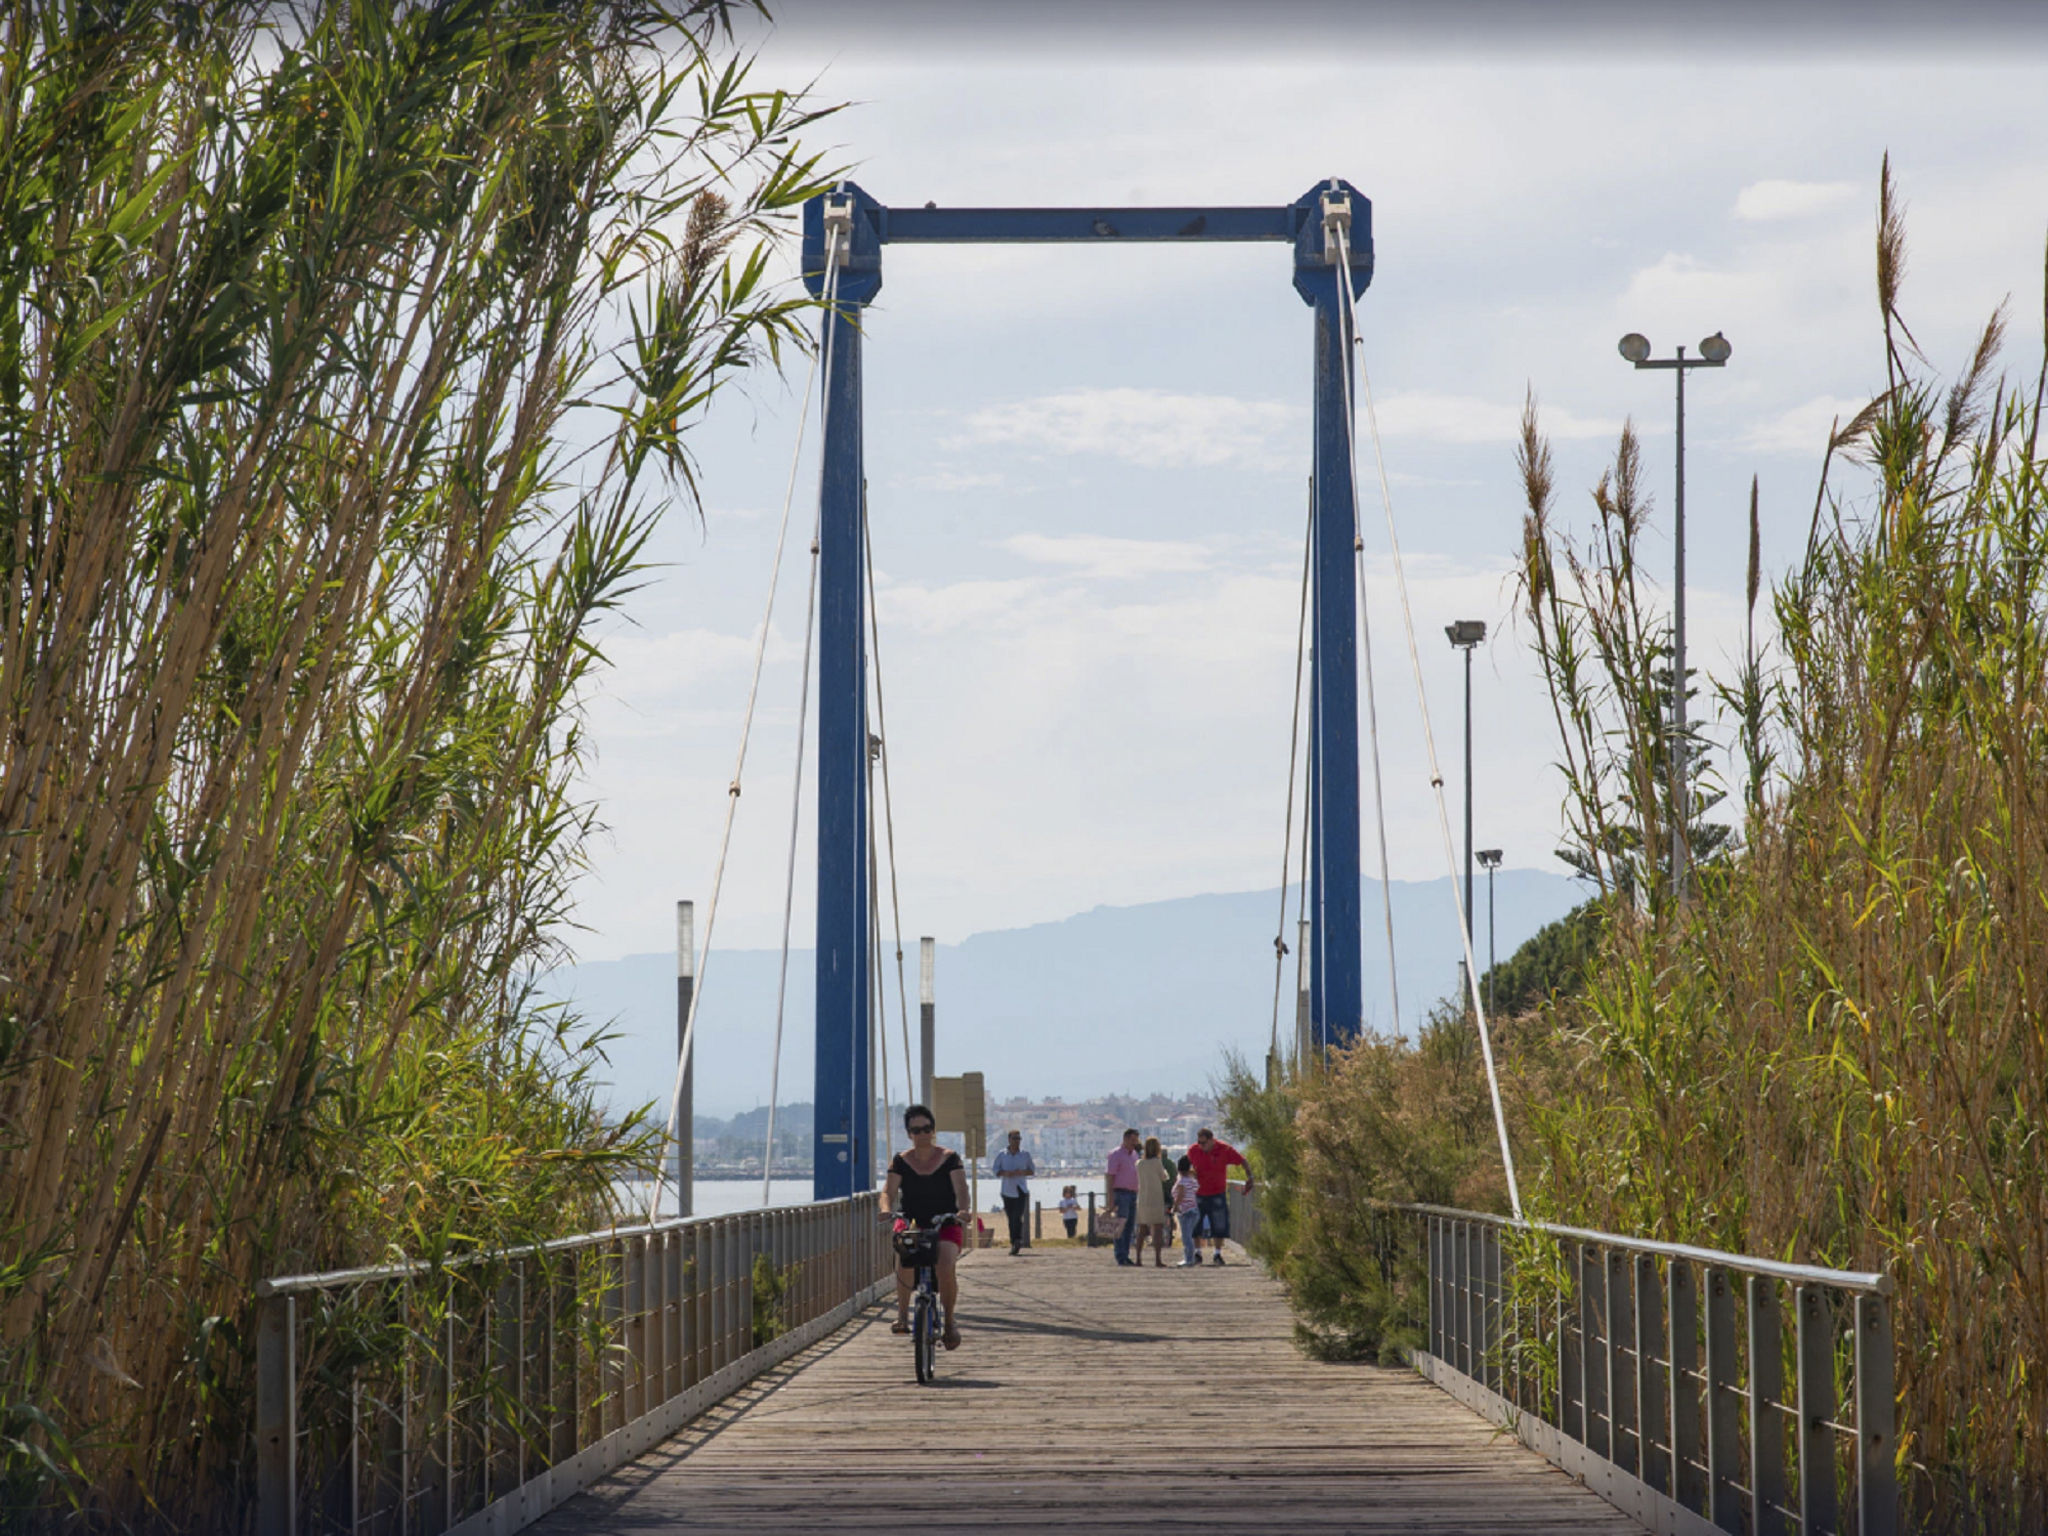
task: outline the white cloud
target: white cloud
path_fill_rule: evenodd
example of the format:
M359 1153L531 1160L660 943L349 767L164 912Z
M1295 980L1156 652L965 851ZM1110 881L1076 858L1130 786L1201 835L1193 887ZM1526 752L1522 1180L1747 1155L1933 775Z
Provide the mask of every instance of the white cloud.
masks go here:
M967 419L964 442L1012 444L1042 452L1095 454L1117 458L1146 467L1247 465L1260 468L1297 462L1301 454L1289 442L1305 425L1305 411L1275 402L1210 395L1186 395L1139 388L1082 388L974 411Z
M1825 450L1830 432L1837 423L1846 424L1869 402L1823 394L1754 424L1742 439L1742 446L1753 452L1801 454L1817 457Z
M1202 545L1188 542L1143 540L1087 535L1056 536L1024 534L1005 539L1002 547L1034 563L1068 567L1084 578L1127 579L1156 575L1194 573L1210 568L1210 552Z
M1763 180L1744 186L1738 194L1733 210L1735 219L1752 222L1766 222L1799 218L1840 206L1853 200L1858 195L1858 187L1853 182L1806 182L1787 180Z
M994 489L1003 485L1003 478L998 474L940 470L936 470L906 477L898 483L905 489L943 493L954 493L982 489Z
M1477 397L1420 391L1392 394L1378 401L1375 410L1382 435L1389 438L1405 438L1456 444L1513 444L1521 431L1522 404L1486 400ZM1539 405L1542 428L1549 437L1561 439L1605 438L1619 433L1621 421L1583 417L1561 408Z

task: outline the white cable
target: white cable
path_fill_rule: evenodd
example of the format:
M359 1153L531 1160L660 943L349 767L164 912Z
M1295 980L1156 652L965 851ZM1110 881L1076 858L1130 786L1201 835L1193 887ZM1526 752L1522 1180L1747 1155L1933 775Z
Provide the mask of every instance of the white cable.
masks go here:
M1302 589L1297 627L1297 658L1292 721L1290 731L1290 753L1279 904L1279 928L1275 943L1275 976L1272 1025L1269 1057L1278 1050L1278 1018L1284 974L1286 915L1291 864L1295 777L1298 763L1301 728L1301 705L1314 527L1315 506L1312 477L1309 516L1305 537ZM1303 846L1304 872L1309 854L1305 838Z
M1368 730L1372 764L1380 880L1389 969L1390 998L1394 1036L1402 1034L1396 942L1391 907L1391 888L1384 794L1384 778L1377 715L1375 674L1363 554L1362 524L1358 498L1354 408L1348 363L1348 345L1339 348L1345 358L1339 369L1344 399L1348 475L1354 527L1354 554L1361 665L1365 683ZM1357 341L1355 310L1347 307L1343 315L1348 343Z
M783 1040L794 887L801 810L804 755L808 717L808 700L817 598L821 529L815 524L811 548L811 574L806 619L791 816L771 1080L771 1095L767 1122L762 1201L763 1209L770 1205L772 1169L779 1098L779 1073Z
M898 866L894 846L890 764L891 752L884 695L870 523L868 517L866 491L863 483L861 513L878 731L882 741L881 764L887 850L890 875L893 929L899 988L899 1012L902 1030L904 1068L906 1075L906 1106L917 1101L919 1095L912 1059L907 1017L907 987L901 929ZM878 1027L886 1029L886 997Z
M829 368L838 272L839 229L828 227L825 253L824 342L808 370L797 434L772 567L763 621L758 635L734 774L727 791L729 796L690 1008L685 1024L660 1151L660 1172L654 1182L647 1219L650 1225L659 1219L662 1191L668 1179L668 1153L677 1143L680 1127L680 1102L686 1069L691 1059L719 899L729 850L777 590L813 387L822 363L828 382L821 409L821 436L830 411Z
M882 1150L893 1161L893 1111L889 1095L885 995L885 989L881 964L881 927L879 921L879 854L870 832L869 843L870 862L869 923L870 933L869 956L871 975L869 997L871 1020L879 1016L882 1026L870 1029L879 1046L879 1081L882 1107L881 1127ZM869 768L869 798L871 807L873 772Z
M1509 1142L1488 1022L1479 993L1476 959L1458 880L1456 850L1428 708L1423 675L1370 383L1361 345L1358 358L1360 384L1373 441L1394 566L1420 714L1461 942L1465 955L1468 990L1479 1033L1512 1213L1518 1221L1523 1216L1517 1177ZM1356 297L1351 285L1348 235L1340 222L1326 222L1326 238L1334 239L1338 250L1337 281L1343 297L1348 334L1357 342ZM1354 438L1353 459L1355 464L1355 425L1347 409L1347 431Z

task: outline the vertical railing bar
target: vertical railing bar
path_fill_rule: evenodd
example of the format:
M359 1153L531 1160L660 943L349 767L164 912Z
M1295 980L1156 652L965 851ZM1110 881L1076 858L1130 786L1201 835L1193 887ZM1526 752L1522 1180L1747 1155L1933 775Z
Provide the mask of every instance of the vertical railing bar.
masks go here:
M1836 1333L1830 1297L1825 1287L1801 1284L1794 1294L1797 1342L1796 1400L1799 1417L1797 1446L1802 1536L1837 1536L1839 1516L1834 1430L1837 1399L1835 1388Z
M257 1345L257 1536L296 1536L298 1502L296 1456L297 1427L296 1316L294 1295L264 1297L259 1306Z
M1635 1288L1636 1420L1639 1438L1638 1476L1657 1493L1670 1492L1670 1460L1656 1441L1659 1434L1667 1431L1668 1411L1664 1390L1665 1378L1656 1358L1665 1333L1665 1311L1661 1278L1654 1255L1638 1253L1634 1263Z
M1860 1292L1855 1299L1854 1387L1856 1408L1859 1536L1895 1536L1899 1525L1895 1459L1895 1403L1893 1339L1886 1296Z
M360 1492L361 1464L361 1385L360 1370L352 1368L350 1374L349 1510L350 1536L359 1536L361 1524Z
M1603 1282L1607 1337L1607 1390L1610 1418L1609 1459L1632 1476L1642 1464L1640 1431L1636 1400L1636 1373L1628 1359L1634 1348L1636 1333L1632 1300L1632 1278L1628 1255L1618 1248L1607 1251Z
M1673 1259L1668 1268L1667 1382L1669 1387L1671 1482L1674 1499L1691 1512L1705 1513L1708 1508L1699 1466L1704 1462L1698 1374L1699 1357L1698 1302L1695 1265L1689 1260Z
M1575 1331L1578 1306L1578 1264L1576 1244L1569 1248L1559 1243L1556 1249L1562 1280L1554 1298L1558 1344L1559 1429L1582 1444L1586 1443L1583 1407L1582 1344Z
M1748 1393L1750 1428L1750 1536L1782 1536L1786 1529L1782 1509L1786 1496L1784 1473L1784 1428L1778 1405L1784 1401L1781 1323L1777 1299L1777 1281L1765 1276L1747 1276L1749 1350Z
M454 1523L456 1472L456 1428L459 1385L456 1370L457 1312L455 1297L455 1277L450 1273L446 1282L445 1358L443 1364L443 1447L441 1528L445 1533Z
M1578 1245L1581 1331L1582 1412L1588 1450L1604 1459L1611 1457L1612 1443L1610 1409L1605 1390L1612 1342L1606 1325L1605 1262L1603 1251L1595 1244Z
M1742 1518L1739 1485L1739 1455L1738 1397L1733 1285L1728 1270L1710 1265L1707 1276L1707 1422L1708 1480L1711 1520L1724 1531L1740 1532Z

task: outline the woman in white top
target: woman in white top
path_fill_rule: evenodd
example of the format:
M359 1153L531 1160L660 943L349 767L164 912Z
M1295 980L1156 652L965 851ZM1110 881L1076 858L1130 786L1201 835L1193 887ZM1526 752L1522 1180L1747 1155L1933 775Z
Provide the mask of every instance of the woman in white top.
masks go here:
M1174 1169L1164 1156L1157 1137L1148 1137L1144 1145L1145 1154L1138 1167L1137 1228L1136 1246L1140 1263L1148 1233L1151 1239L1156 1267L1164 1267L1163 1252L1169 1239L1171 1220L1167 1207L1167 1190L1174 1176Z

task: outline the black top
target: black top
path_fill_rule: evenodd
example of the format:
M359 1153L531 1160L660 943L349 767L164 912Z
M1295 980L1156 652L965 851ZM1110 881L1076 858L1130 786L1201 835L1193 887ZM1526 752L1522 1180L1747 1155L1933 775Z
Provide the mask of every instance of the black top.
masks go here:
M955 1211L959 1203L952 1182L952 1173L963 1168L959 1154L950 1151L935 1170L928 1174L917 1173L902 1154L895 1155L889 1171L898 1177L900 1186L896 1204L898 1213L920 1225L927 1225L939 1216Z

